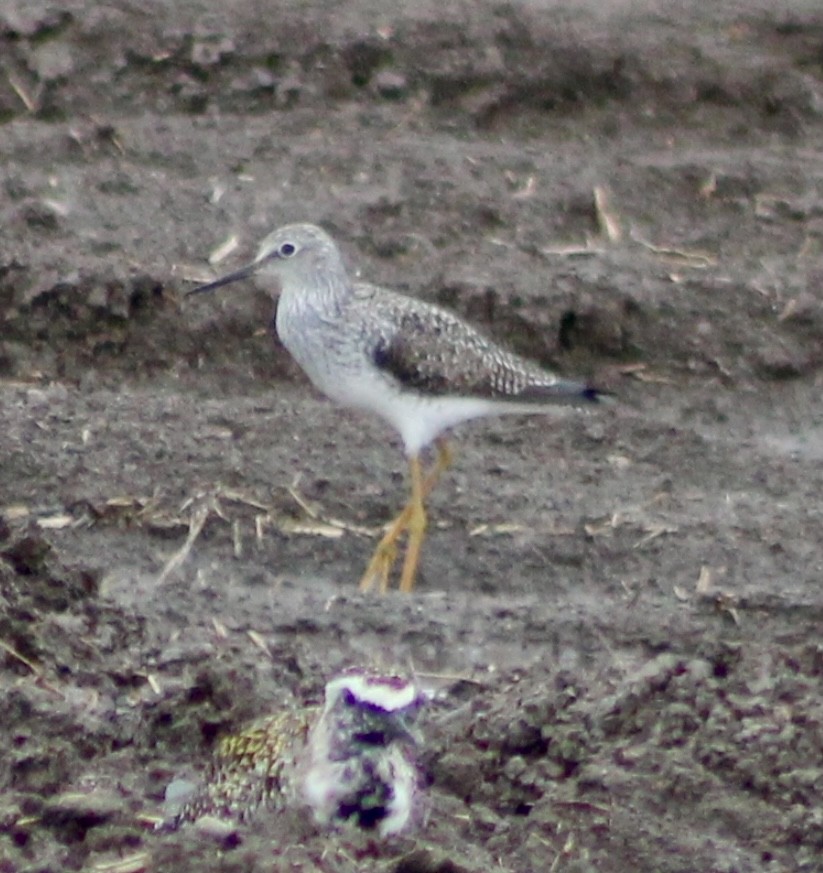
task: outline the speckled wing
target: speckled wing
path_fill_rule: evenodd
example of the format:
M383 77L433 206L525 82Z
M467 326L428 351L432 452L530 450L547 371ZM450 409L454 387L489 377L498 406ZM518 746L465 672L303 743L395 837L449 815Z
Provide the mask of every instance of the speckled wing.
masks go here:
M286 804L296 758L305 746L310 723L317 715L319 709L310 707L299 711L286 710L258 720L237 734L229 735L219 740L210 770L205 782L185 805L175 819L175 826L207 815L246 821L264 804L275 806Z
M357 305L370 308L370 321L381 328L372 339L371 355L376 367L394 378L404 388L428 396L458 396L497 400L532 405L597 401L599 393L584 383L565 380L498 346L451 312L417 300L369 286L358 286Z

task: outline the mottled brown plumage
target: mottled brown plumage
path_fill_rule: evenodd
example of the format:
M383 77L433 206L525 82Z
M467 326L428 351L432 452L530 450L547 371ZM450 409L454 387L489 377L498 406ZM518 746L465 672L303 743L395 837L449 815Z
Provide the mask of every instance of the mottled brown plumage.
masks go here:
M382 328L373 345L372 358L377 368L396 380L400 389L431 397L459 397L538 405L569 402L570 385L580 394L581 401L587 399L585 386L562 380L528 360L500 347L451 312L428 303L368 286L359 285L349 307L354 312L361 308L368 309L374 324Z
M299 756L305 747L310 727L320 713L320 707L307 707L300 710L285 710L257 720L238 733L225 736L218 742L206 779L175 818L176 824L195 820L205 815L236 819L242 821L249 820L262 805L283 806L294 800L293 771Z

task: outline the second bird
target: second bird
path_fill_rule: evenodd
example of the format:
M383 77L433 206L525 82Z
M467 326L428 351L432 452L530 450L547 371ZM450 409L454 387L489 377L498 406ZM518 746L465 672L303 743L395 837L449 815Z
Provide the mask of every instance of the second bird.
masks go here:
M424 500L451 459L443 433L453 426L470 419L508 413L542 413L559 404L580 405L601 401L602 394L585 383L565 380L496 345L452 312L414 298L351 279L336 243L322 228L308 224L291 224L274 231L262 241L253 263L188 293L193 295L253 277L270 289L281 287L275 323L279 338L316 387L335 402L377 413L400 433L409 462L411 493L408 502L381 539L361 581L361 589L387 590L400 536L407 532L408 541L399 590L413 590L426 524ZM422 470L421 451L434 442L438 459L427 474Z

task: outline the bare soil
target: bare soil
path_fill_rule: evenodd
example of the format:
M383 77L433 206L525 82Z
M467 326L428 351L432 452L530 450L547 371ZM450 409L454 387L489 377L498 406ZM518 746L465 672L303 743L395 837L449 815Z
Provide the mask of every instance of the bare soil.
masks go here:
M156 0L152 3L7 0L0 7L0 666L0 871L264 871L823 871L823 701L821 498L823 491L823 15L818 1L560 3ZM214 269L242 264L270 228L301 219L329 228L362 276L453 307L505 343L565 373L588 375L616 391L621 403L601 413L485 422L460 430L456 465L431 498L431 527L415 595L361 596L356 586L380 527L405 499L404 461L394 433L318 397L268 331L273 303L264 292L242 287L184 303L182 292L214 274L206 259L234 235L238 245ZM420 832L382 844L357 833L322 833L292 814L264 816L226 837L154 831L169 781L202 770L217 736L275 708L318 701L328 677L357 663L415 672L438 693L424 721L429 817Z

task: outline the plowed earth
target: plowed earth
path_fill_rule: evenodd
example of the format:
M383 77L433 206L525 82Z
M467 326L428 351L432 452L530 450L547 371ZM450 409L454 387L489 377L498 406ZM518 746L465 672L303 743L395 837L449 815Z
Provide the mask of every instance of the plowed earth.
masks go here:
M821 571L823 292L823 17L818 2L465 3L119 2L5 0L0 7L0 706L0 871L579 871L823 871L823 667ZM601 413L483 422L460 430L456 465L431 498L431 527L415 596L363 596L355 587L380 527L405 499L404 460L395 436L380 423L336 408L315 393L268 332L273 304L265 292L242 286L184 303L182 292L214 274L206 259L223 246L218 272L244 262L271 227L299 219L330 229L361 276L452 307L507 344L565 373L588 375L615 390L621 403ZM298 813L267 814L227 835L153 831L170 780L202 771L217 736L275 708L317 702L330 675L357 663L415 672L437 693L423 721L428 820L417 833L379 844L368 834L319 832Z

